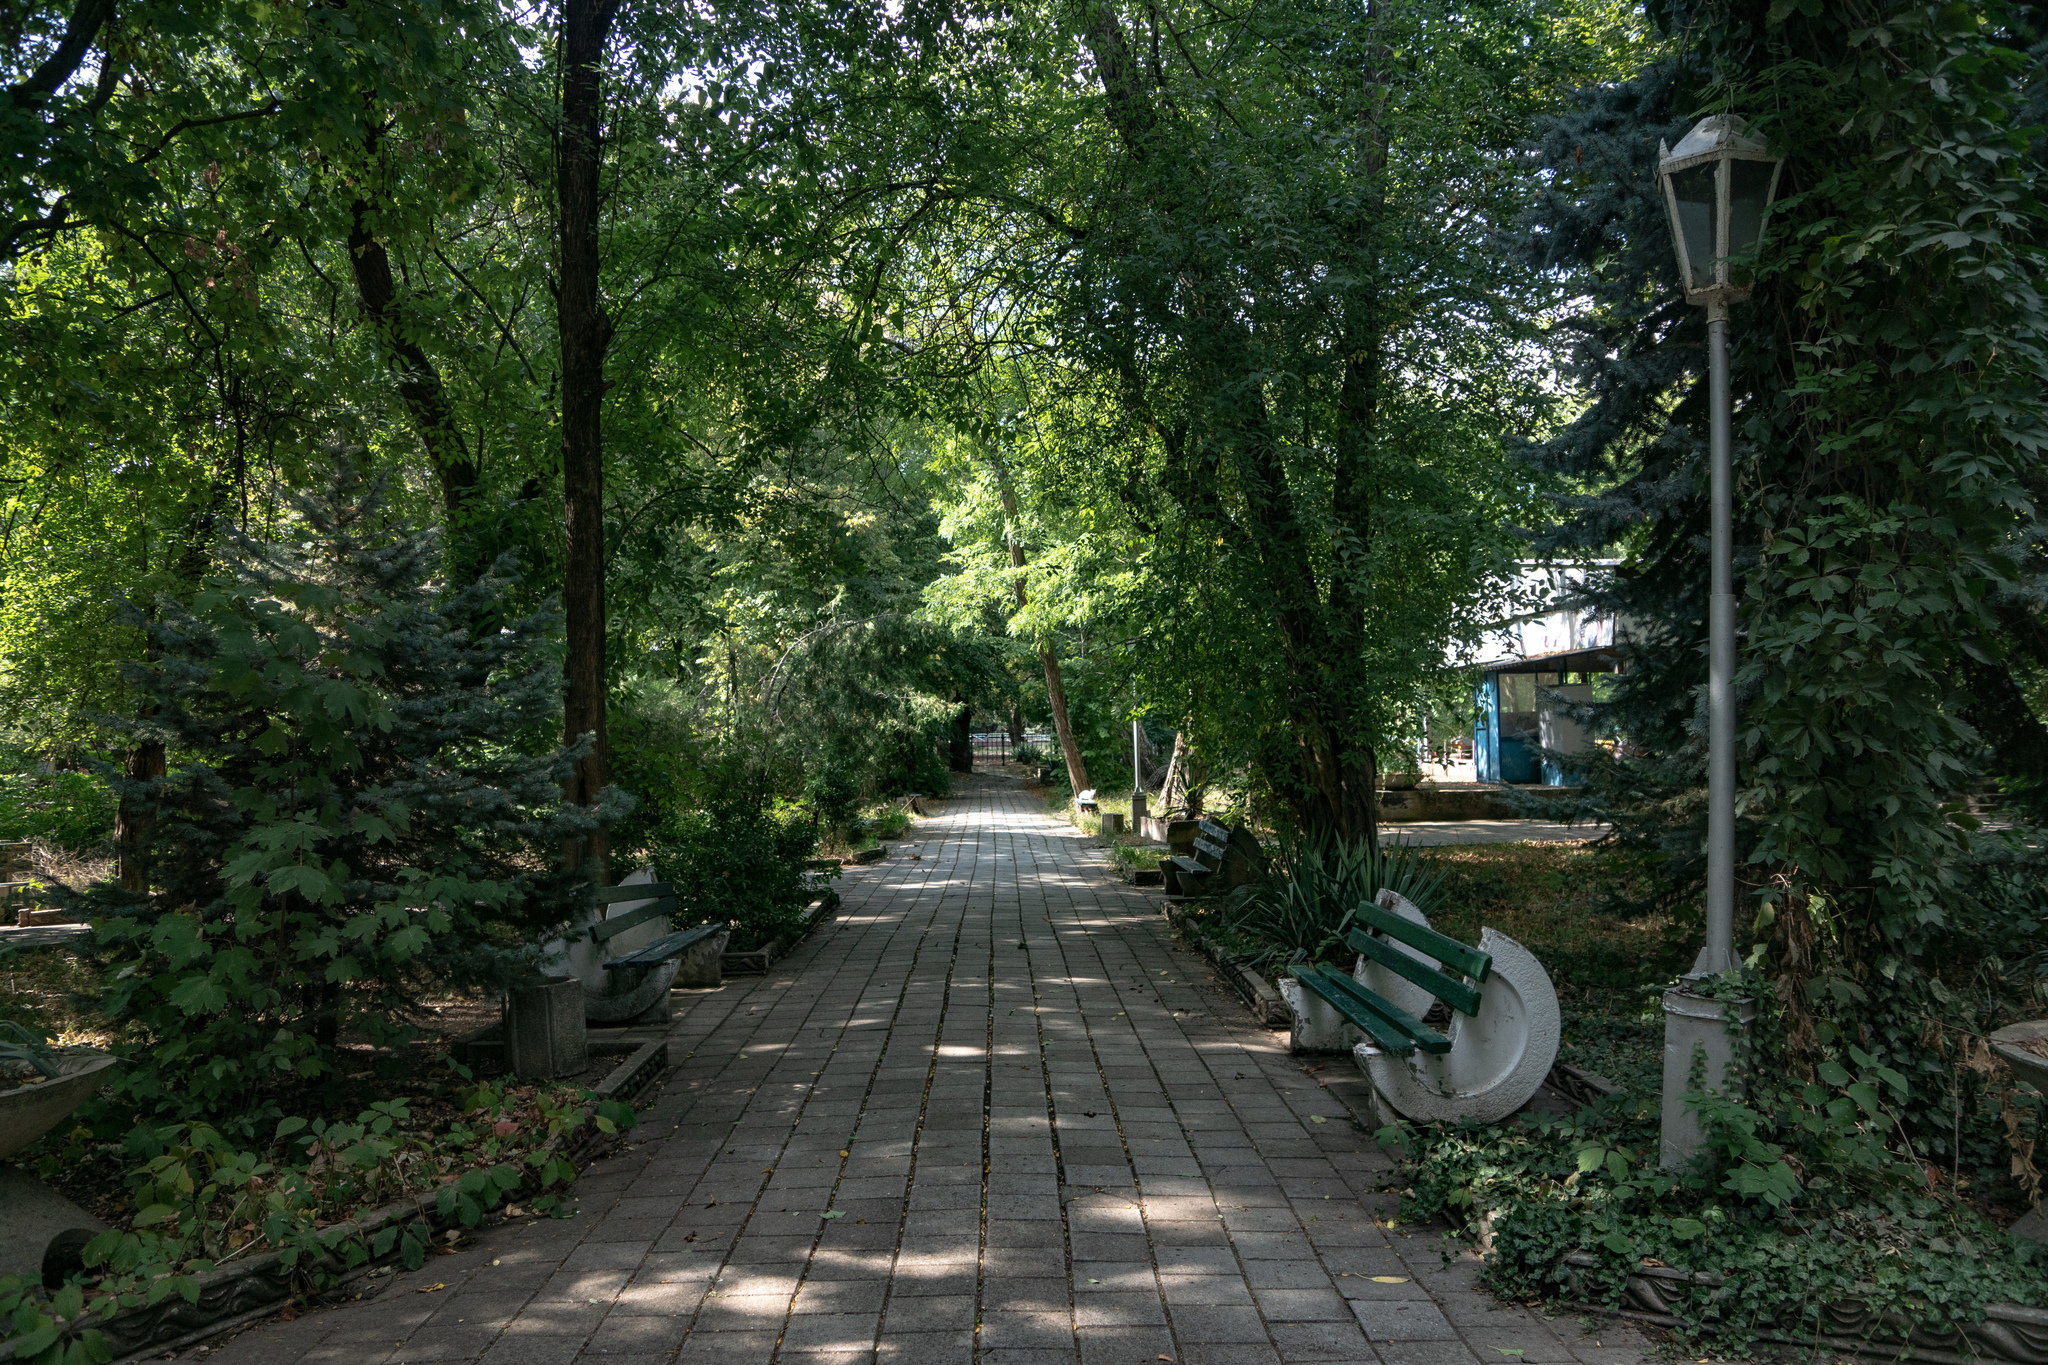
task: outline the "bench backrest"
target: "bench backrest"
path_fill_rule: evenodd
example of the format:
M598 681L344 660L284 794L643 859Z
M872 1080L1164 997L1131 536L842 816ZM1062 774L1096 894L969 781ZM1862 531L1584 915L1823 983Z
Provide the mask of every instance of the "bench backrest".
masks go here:
M1351 911L1339 928L1347 945L1468 1016L1478 1015L1482 987L1491 972L1491 956L1371 903L1362 904ZM1394 944L1407 945L1437 960L1442 968L1431 968Z
M598 888L593 897L600 906L648 900L652 902L614 917L599 921L588 928L591 941L603 943L623 932L655 918L667 919L674 911L677 904L672 884L649 882Z

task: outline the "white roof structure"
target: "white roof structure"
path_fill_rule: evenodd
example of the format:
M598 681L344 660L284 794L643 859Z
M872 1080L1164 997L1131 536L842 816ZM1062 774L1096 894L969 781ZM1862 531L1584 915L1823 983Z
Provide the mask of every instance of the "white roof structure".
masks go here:
M1612 647L1630 637L1626 623L1587 599L1587 584L1620 562L1613 559L1565 564L1524 563L1512 596L1527 609L1490 629L1483 635L1477 661L1486 672L1506 671L1530 663L1551 662L1560 670L1593 671L1613 667Z

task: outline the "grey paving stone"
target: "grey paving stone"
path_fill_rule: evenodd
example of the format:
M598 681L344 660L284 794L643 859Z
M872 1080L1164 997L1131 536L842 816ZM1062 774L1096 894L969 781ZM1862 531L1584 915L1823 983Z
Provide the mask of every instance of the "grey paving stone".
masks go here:
M972 1330L976 1314L976 1301L973 1293L910 1296L892 1295L883 1317L884 1336L918 1333Z
M515 1336L508 1334L497 1341L480 1359L487 1365L571 1365L582 1353L585 1338L578 1336L549 1335Z
M991 1311L984 1309L979 1334L980 1349L985 1353L1022 1348L1063 1350L1071 1353L1074 1345L1073 1322L1070 1313L1042 1311Z
M1278 1349L1269 1343L1219 1343L1183 1342L1178 1359L1180 1365L1281 1365L1282 1357ZM1364 1356L1361 1360L1370 1360L1370 1356Z
M1354 1322L1320 1322L1271 1323L1270 1331L1275 1344L1286 1359L1309 1361L1371 1361L1376 1348L1367 1342L1365 1332Z
M815 1314L791 1318L782 1340L782 1351L815 1352L823 1351L838 1352L872 1350L879 1324L879 1313Z
M1476 1365L1484 1365L1470 1349L1455 1341L1405 1341L1397 1342L1375 1343L1374 1348L1384 1365Z
M1172 1321L1177 1335L1186 1340L1219 1343L1267 1342L1269 1338L1265 1326L1252 1306L1209 1306L1175 1305L1172 1309Z
M1456 1331L1435 1303L1426 1301L1397 1302L1354 1300L1349 1304L1369 1340L1374 1342L1450 1340L1457 1339Z
M971 1365L975 1352L974 1332L967 1330L899 1333L885 1327L877 1345L877 1365Z
M1353 1314L1347 1301L1331 1289L1267 1288L1252 1291L1259 1308L1270 1322L1293 1321L1354 1321Z
M589 1353L607 1355L630 1355L641 1354L666 1356L673 1353L687 1335L690 1324L687 1316L655 1316L629 1315L613 1312L592 1336L586 1349Z
M1213 1246L1159 1246L1155 1248L1154 1259L1161 1272L1177 1272L1185 1274L1239 1274L1239 1264L1234 1250L1227 1243Z
M750 1365L768 1362L775 1351L779 1330L759 1330L730 1332L705 1330L700 1324L680 1347L674 1365L733 1365L740 1362Z
M1190 1275L1177 1272L1162 1271L1160 1277L1164 1298L1167 1303L1176 1307L1183 1305L1207 1306L1230 1305L1250 1306L1254 1303L1253 1295L1245 1280L1235 1273Z
M1082 1365L1150 1365L1163 1355L1173 1357L1176 1350L1172 1336L1164 1327L1120 1326L1090 1326L1084 1324L1077 1328L1076 1334Z
M1463 1327L1459 1337L1482 1358L1494 1360L1500 1365L1540 1365L1544 1362L1570 1362L1576 1359L1573 1350L1539 1324L1519 1324L1512 1327Z

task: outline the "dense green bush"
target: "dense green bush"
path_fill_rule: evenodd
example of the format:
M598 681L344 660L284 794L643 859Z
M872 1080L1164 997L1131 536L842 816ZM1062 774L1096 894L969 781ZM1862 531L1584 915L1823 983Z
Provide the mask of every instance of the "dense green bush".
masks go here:
M805 784L804 799L819 830L822 841L829 845L844 847L854 837L859 820L861 794L859 784L851 773L837 766L821 766Z
M45 774L20 770L0 773L0 841L42 839L73 854L90 855L104 851L113 831L116 799L106 783L88 773L72 771ZM10 754L26 770L30 762Z
M1282 962L1310 962L1332 954L1348 959L1349 952L1338 951L1340 925L1356 907L1372 902L1382 889L1390 889L1410 900L1427 915L1435 908L1445 877L1433 857L1410 846L1314 835L1282 846L1271 872L1237 892L1229 929L1264 946L1246 956L1255 967L1267 968Z
M711 920L733 924L730 951L749 951L796 929L800 913L811 897L805 863L816 846L816 833L807 818L768 810L743 784L735 783L704 809L672 812L653 836L651 851L660 878L675 885L678 901L677 924L689 925Z
M221 553L229 570L187 603L161 598L146 622L152 658L129 669L143 718L115 724L114 749L160 741L169 755L168 775L152 782L105 776L147 815L148 892L103 883L85 896L111 967L102 1001L124 1059L117 1093L127 1105L182 1121L205 1118L237 1142L267 1128L289 1102L325 1112L340 1098L286 1093L345 1084L337 1051L344 1033L392 1046L411 1036L403 1015L424 991L499 986L530 972L540 938L585 903L588 878L557 866L560 847L616 813L622 800L593 813L560 801L570 752L522 753L518 742L546 723L559 703L551 614L508 619L501 606L513 579L509 560L451 596L430 580L439 556L434 535L409 534L384 520L378 495L343 478L323 503L303 502L299 544L230 543Z
M1576 1114L1485 1126L1474 1123L1390 1128L1380 1136L1403 1146L1404 1217L1447 1219L1462 1235L1489 1238L1486 1276L1502 1296L1619 1305L1626 1278L1644 1261L1728 1277L1723 1292L1675 1290L1672 1296L1686 1343L1743 1355L1760 1335L1811 1335L1824 1304L1855 1301L1937 1333L1980 1317L1987 1302L2048 1303L2048 1251L2008 1237L1957 1192L1998 1196L2002 1153L1984 1152L1985 1163L1933 1162L1906 1137L1902 1114L1938 1102L1847 1034L1824 1024L1816 1041L1826 1059L1803 1081L1786 1066L1779 1009L1754 975L1723 989L1756 994L1764 1009L1741 1067L1740 1099L1689 1095L1710 1141L1698 1159L1681 1170L1659 1170L1659 1077L1645 1068L1624 1091ZM2008 1112L2025 1138L2039 1132L2038 1097L1979 1089L1954 1121L1959 1128L1991 1128ZM1569 1252L1593 1257L1592 1265L1567 1265Z

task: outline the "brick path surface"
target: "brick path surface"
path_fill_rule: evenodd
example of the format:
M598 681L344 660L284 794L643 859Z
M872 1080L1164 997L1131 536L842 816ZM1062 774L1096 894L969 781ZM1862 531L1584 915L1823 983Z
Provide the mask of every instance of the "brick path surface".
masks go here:
M1270 1365L1274 1362L1385 1362L1389 1365L1637 1365L1646 1343L1620 1323L1594 1325L1497 1304L1474 1286L1475 1262L1443 1263L1435 1236L1382 1226L1395 1201L1375 1189L1389 1163L1336 1100L1173 939L1153 897L1111 878L1102 854L1010 781L974 778L882 863L845 877L841 915L768 975L688 995L669 1036L675 1070L629 1145L583 1173L575 1218L508 1221L415 1272L386 1275L375 1298L246 1331L211 1358L255 1365L461 1361L514 1365L600 1360L644 1365L968 1365Z

